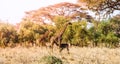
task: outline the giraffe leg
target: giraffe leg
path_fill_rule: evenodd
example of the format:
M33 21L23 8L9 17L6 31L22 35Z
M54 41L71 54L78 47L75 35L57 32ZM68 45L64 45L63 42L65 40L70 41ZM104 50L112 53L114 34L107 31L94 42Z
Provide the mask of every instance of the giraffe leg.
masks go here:
M53 53L53 48L54 42L52 40L51 45L51 49Z
M60 47L62 39L60 36L58 39L59 48Z
M67 50L68 54L70 54L69 51L69 47L67 45Z
M64 48L60 48L59 52L61 53L63 49Z

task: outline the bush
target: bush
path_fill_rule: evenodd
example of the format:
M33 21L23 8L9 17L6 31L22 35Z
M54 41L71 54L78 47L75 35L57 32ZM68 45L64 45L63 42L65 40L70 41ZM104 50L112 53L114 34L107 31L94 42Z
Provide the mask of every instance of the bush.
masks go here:
M41 58L40 63L47 64L63 64L62 60L58 58L57 58L54 56L45 56Z
M17 36L17 33L13 25L12 25L8 23L4 23L0 22L0 46L2 46L3 47L9 45L7 44L16 43L18 42Z

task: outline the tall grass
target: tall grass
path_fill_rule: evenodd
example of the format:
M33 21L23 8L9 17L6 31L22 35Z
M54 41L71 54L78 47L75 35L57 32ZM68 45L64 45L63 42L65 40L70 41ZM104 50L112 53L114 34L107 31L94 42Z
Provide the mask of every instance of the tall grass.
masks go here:
M16 47L14 48L0 48L0 64L41 64L41 58L43 58L45 56L52 56L50 57L54 56L55 58L59 58L63 63L64 64L120 64L120 60L119 62L120 56L120 48L113 49L107 48L94 48L82 47L84 48L76 47L71 47L70 50L70 55L69 53L68 55L66 50L63 50L60 54L58 49L54 49L54 51L52 54L50 49L49 49L37 47L32 47L28 48L22 47Z

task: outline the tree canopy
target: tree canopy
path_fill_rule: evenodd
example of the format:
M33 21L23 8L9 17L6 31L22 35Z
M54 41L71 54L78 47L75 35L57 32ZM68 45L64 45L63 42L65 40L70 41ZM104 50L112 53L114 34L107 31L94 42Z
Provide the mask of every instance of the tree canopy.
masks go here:
M25 20L29 20L40 24L46 24L45 21L53 21L54 17L57 16L63 16L67 18L74 19L77 17L78 18L82 18L80 17L85 18L87 17L87 14L84 10L80 5L71 3L63 2L61 3L57 3L59 4L52 5L45 7L39 8L41 9L26 12L26 16L24 18Z
M86 5L88 8L89 9L94 11L98 13L100 13L103 12L101 13L105 12L105 15L108 14L112 13L116 10L120 10L120 0L78 0L78 1L86 3Z

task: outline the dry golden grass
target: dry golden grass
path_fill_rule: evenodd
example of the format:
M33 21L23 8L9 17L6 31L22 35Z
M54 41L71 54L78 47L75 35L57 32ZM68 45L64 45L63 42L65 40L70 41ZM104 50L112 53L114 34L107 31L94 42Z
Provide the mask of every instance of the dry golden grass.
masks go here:
M43 56L50 55L54 56L61 59L62 60L64 64L120 64L120 48L113 49L103 48L90 48L82 47L84 48L76 47L71 47L70 50L70 55L69 53L68 55L66 50L63 50L61 54L60 52L59 54L58 49L54 49L54 52L53 53L49 52L52 50L48 49L39 47L32 47L28 48L22 47L17 47L13 48L0 48L0 64L40 64L40 60Z

